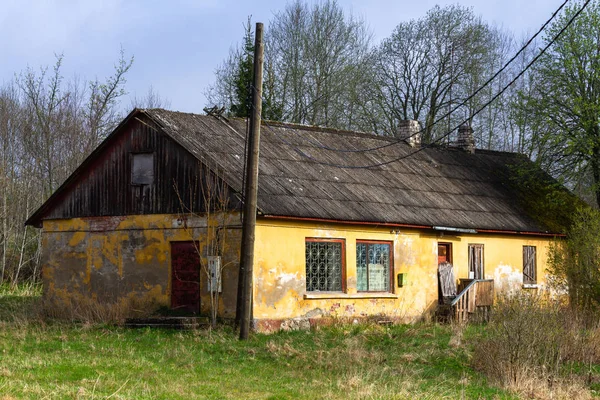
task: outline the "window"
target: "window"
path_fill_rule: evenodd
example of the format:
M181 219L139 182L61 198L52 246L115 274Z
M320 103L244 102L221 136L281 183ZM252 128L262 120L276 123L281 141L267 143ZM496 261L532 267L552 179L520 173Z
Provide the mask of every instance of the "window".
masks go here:
M153 153L138 153L132 154L131 171L131 185L151 185L153 182L154 174L154 170Z
M537 284L536 251L536 246L523 246L523 284Z
M468 249L469 279L483 279L484 275L484 265L483 252L484 248L483 244L468 244Z
M452 250L451 243L438 243L438 264L444 262L452 263Z
M308 292L317 291L337 291L341 292L345 291L345 243L343 239L306 239L305 246L306 268L306 289Z
M391 244L386 242L357 241L356 248L357 278L357 291L386 292L391 292L392 272L391 267L392 263Z

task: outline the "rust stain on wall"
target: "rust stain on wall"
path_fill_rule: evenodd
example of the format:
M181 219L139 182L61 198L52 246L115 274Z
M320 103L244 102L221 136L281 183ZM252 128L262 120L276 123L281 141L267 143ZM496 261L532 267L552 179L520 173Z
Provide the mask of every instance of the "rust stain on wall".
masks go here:
M112 304L116 307L128 303L145 304L150 311L170 306L170 243L174 241L205 240L208 224L199 217L192 222L189 230L177 224L178 215L137 215L126 217L80 218L68 220L54 220L44 221L43 232L42 272L45 298L71 305L86 301L97 301L103 304ZM227 228L229 242L225 247L222 257L225 268L223 272L223 291L218 307L222 316L230 317L235 314L240 235L238 228ZM201 271L200 293L203 311L208 311L209 303L205 272ZM239 214L232 213L225 219L239 225Z

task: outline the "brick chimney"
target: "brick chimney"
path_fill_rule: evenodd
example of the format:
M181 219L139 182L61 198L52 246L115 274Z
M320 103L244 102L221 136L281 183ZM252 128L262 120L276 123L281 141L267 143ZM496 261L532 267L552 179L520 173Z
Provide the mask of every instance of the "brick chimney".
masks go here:
M403 140L408 143L412 147L420 147L421 145L422 130L420 122L416 120L403 120L399 122L398 127L396 133L396 137Z
M466 123L461 125L458 129L458 134L457 147L458 147L470 153L475 153L475 141L473 135L473 129Z

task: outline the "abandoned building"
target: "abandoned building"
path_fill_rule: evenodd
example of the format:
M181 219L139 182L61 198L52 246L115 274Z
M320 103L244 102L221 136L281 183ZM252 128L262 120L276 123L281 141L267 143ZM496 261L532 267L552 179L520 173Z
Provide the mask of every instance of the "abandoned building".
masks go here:
M457 144L421 148L417 123L406 121L396 138L314 127L262 122L257 219L254 254L253 319L255 329L267 331L291 324L309 324L330 316L357 318L374 315L409 321L432 312L448 293L455 304L473 283L486 282L497 290L538 290L544 287L547 252L552 241L564 232L575 197L556 185L527 158L518 154L475 149L470 128L462 127ZM228 319L235 315L241 233L241 196L243 184L246 121L153 109L134 109L26 223L42 229L44 298L60 307L88 301L110 304L136 303L150 313L158 309L180 310L194 314L209 312L209 291L220 291L218 314ZM442 275L459 285L457 292L443 293ZM451 275L437 273L441 263Z

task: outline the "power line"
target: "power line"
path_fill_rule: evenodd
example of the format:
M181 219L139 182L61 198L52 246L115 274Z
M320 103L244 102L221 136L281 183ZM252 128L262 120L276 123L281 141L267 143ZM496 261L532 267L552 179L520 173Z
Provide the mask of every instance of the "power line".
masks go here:
M565 0L552 14L539 29L507 62L482 85L460 103L450 110L438 118L428 126L430 128L435 126L453 113L461 107L465 105L498 77L501 73L505 71L512 62L519 57L532 42L536 39L567 4L570 0ZM343 149L324 146L317 142L304 138L308 142L322 149L332 151L344 153L359 153L373 151L387 148L402 142L407 139L423 133L426 128L422 128L406 138L394 140L383 145L373 147L365 149ZM311 103L309 107L315 104L323 96L320 96ZM449 137L449 133L443 135L441 138ZM434 142L440 141L438 137ZM449 132L452 132L457 128L455 128ZM490 103L489 101L486 106Z
M583 11L592 0L587 0L583 5L570 19L567 23L537 55L528 63L526 67L522 70L490 100L472 114L471 117L464 120L446 133L432 142L406 155L382 162L359 166L353 165L345 165L321 161L307 154L293 144L283 138L266 122L263 123L283 142L294 149L300 155L318 164L346 169L369 169L384 166L405 159L414 155L442 140L451 134L455 130L463 124L469 121L469 119L477 115L493 102L523 75L556 41ZM387 147L399 142L395 142L378 147L381 148Z

